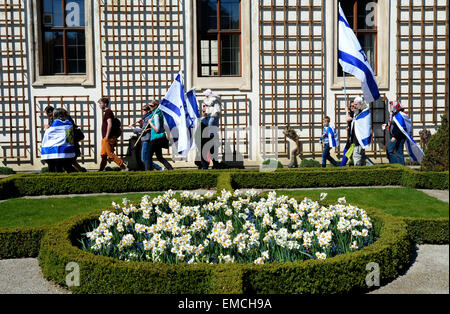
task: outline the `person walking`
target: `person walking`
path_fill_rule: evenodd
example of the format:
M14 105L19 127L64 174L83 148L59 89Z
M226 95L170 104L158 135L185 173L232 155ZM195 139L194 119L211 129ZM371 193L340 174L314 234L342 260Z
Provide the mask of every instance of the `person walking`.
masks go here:
M164 125L164 118L161 111L157 108L158 104L157 100L153 100L149 105L151 115L149 118L149 124L151 128L150 135L150 140L149 144L148 153L149 157L148 162L150 168L149 171L154 169L152 158L154 153L156 156L158 161L164 165L167 170L173 170L173 168L169 162L162 156L162 148L168 148L168 141L165 134Z
M45 130L41 148L41 160L47 162L49 172L74 172L75 170L72 166L72 161L75 156L74 143L73 124L67 119L68 115L67 111L62 108L58 108L53 111L53 123Z
M113 129L113 123L114 115L112 111L109 107L109 98L104 97L98 100L99 106L103 113L102 122L102 139L101 150L100 154L101 160L99 171L103 171L107 164L109 158L113 160L122 170L127 169L122 159L119 158L114 152L114 148L116 144L117 139L116 130Z
M213 165L212 169L218 169L219 167L218 155L219 141L219 137L218 133L221 114L221 108L222 104L220 99L217 95L213 94L211 90L207 89L204 93L205 97L202 108L203 110L203 117L201 120L201 143L202 141L201 150L201 168L205 170L209 168L208 152L209 154L209 159L213 160ZM209 141L213 141L211 146L210 150L205 152L203 148Z
M330 150L332 147L336 147L338 146L338 142L336 138L336 133L334 129L330 125L330 117L326 116L323 120L323 127L324 127L322 135L320 139L320 142L323 146L322 163L322 167L325 168L327 160L331 162L332 165L336 167L339 165L337 161L332 158L330 154Z
M351 156L353 151L351 150L352 144L351 130L352 120L353 120L355 107L353 102L351 102L348 106L347 114L346 116L347 126L346 131L347 129L347 140L346 145L343 152L343 157L340 166L342 167L346 165L349 159L347 155Z
M356 166L369 165L373 165L373 162L366 156L364 147L363 147L361 142L359 141L364 139L359 137L366 136L371 132L371 125L365 124L361 124L363 127L366 134L365 135L361 134L357 135L355 119L364 119L364 115L362 113L370 115L369 106L364 102L362 98L358 96L354 100L354 109L355 107L354 117L349 121L352 121L351 132L351 140L354 145L353 155L354 165ZM365 139L371 139L370 138Z
M142 134L141 139L140 137L141 143L141 159L144 165L144 170L150 170L150 166L149 162L150 162L149 150L150 142L151 130L148 123L151 116L150 104L147 104L142 107L143 114L142 118L135 123L130 126L135 134ZM163 168L153 162L153 167L157 170L162 170Z

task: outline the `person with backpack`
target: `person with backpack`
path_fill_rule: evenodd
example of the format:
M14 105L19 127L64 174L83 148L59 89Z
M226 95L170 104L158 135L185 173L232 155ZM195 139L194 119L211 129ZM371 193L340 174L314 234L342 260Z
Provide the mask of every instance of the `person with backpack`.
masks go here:
M109 98L104 97L98 100L99 106L103 113L102 128L102 139L101 150L100 154L101 160L99 171L103 171L107 164L109 158L113 160L122 170L126 170L126 167L122 159L119 158L114 152L114 148L116 144L118 138L122 132L120 126L120 122L114 115L112 111L109 107Z
M62 108L58 108L54 110L51 124L45 131L41 147L41 160L47 162L49 172L62 172L67 171L68 173L76 171L72 166L73 159L75 156L74 145L73 124L68 119L68 114L66 110Z

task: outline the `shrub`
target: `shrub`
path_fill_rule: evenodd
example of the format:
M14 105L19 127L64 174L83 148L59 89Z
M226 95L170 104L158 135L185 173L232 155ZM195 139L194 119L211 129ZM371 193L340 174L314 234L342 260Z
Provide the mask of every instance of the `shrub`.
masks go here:
M441 125L436 132L427 144L425 151L425 155L422 162L422 170L429 171L449 171L449 132L448 117L445 115L442 116Z
M408 233L411 239L414 243L423 244L425 243L430 244L449 244L449 218L430 219L420 218L403 218L407 224Z
M0 167L0 174L5 175L15 174L16 172L12 169L8 167Z
M272 166L277 165L277 169L279 169L283 168L283 166L281 162L277 160L269 159L265 160L262 164L264 166L270 166L268 165ZM262 167L265 168L267 167Z
M0 196L2 199L19 196L44 195L74 194L89 193L111 193L128 192L151 191L174 189L180 190L216 187L218 172L192 171L188 172L175 170L177 171L153 172L131 172L73 173L69 174L63 173L31 174L22 174L9 177L9 181L5 182L4 179L0 181Z
M40 173L49 173L49 171L48 167L43 167L42 169L41 167Z
M411 244L408 237L405 224L402 220L375 209L367 209L368 214L375 220L375 228L379 237L373 244L353 253L337 256L323 261L315 260L260 265L246 264L224 264L220 265L202 264L184 264L172 265L160 263L140 262L126 262L107 257L94 255L84 251L73 245L73 242L86 227L102 213L98 211L84 216L75 217L50 229L42 238L39 260L44 276L57 283L64 285L66 276L65 266L70 262L76 262L80 267L80 286L69 288L76 293L323 293L342 293L359 292L368 290L365 280L367 274L366 265L373 261L380 265L380 277L383 284L397 277L404 268L409 264Z
M272 172L244 171L236 171L231 173L232 185L234 189L245 188L271 188L275 189L284 188L334 187L341 186L359 186L382 185L399 185L405 168L400 166L393 166L389 167L383 166L372 166L370 167L356 167L334 168L317 168L282 169Z
M303 159L300 164L300 167L303 168L316 168L321 167L321 163L313 159Z
M399 180L399 185L407 186L415 188L432 189L437 189L444 190L449 189L449 172L429 172L419 171L407 168L404 169L403 175L400 181Z
M36 227L32 228L0 228L0 259L34 257L38 256L41 239L47 229L46 227Z

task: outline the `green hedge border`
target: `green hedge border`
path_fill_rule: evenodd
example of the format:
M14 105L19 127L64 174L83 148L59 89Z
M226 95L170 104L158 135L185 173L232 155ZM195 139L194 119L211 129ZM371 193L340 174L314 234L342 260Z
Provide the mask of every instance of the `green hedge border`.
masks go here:
M163 172L114 172L92 173L58 174L17 174L0 180L0 199L32 195L66 194L108 192L126 192L149 191L169 189L177 189L182 190L204 188L208 189L213 188L230 190L247 187L280 189L285 188L346 186L365 185L400 185L418 188L448 189L449 172L421 172L397 165L378 165L369 167L353 167L318 169L279 169L274 172L261 172L257 169L199 171L195 170L179 170ZM0 259L10 258L33 257L38 256L40 240L48 227L37 227L33 228L0 228ZM404 218L408 226L408 231L411 238L414 243L449 244L449 218L431 219Z
M367 263L374 262L380 265L381 283L385 284L394 279L410 264L411 244L404 220L385 213L378 209L367 209L368 214L372 217L379 237L373 244L353 253L330 258L324 261L314 260L285 263L275 263L263 265L245 264L231 264L219 265L203 264L191 265L187 264L173 265L142 262L125 262L110 257L98 256L82 250L72 244L88 223L99 217L100 211L86 215L75 217L52 228L42 238L39 256L39 263L45 277L63 286L68 272L64 269L69 262L76 262L80 267L80 287L69 287L75 293L218 293L301 293L312 294L351 293L369 291L364 280L369 273L366 269Z

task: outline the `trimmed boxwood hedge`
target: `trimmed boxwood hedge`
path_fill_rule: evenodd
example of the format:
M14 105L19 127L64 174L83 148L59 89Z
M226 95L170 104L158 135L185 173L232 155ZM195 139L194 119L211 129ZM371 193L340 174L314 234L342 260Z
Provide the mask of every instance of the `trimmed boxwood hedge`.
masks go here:
M403 218L407 224L408 233L411 239L414 243L421 244L427 243L428 244L449 244L449 218L428 219L424 218Z
M41 239L45 233L48 229L48 227L26 227L22 228L0 228L0 259L20 258L29 257L37 257L39 252L40 245Z
M285 263L275 263L263 265L245 264L224 264L220 265L204 264L184 264L172 265L160 263L140 262L125 262L110 257L98 256L82 250L73 245L89 223L98 218L100 211L86 215L75 217L50 229L42 238L39 256L39 262L44 276L64 287L67 274L64 267L70 262L76 262L80 267L80 287L69 287L74 293L247 293L304 293L311 294L350 293L368 291L365 281L368 272L365 266L371 262L379 263L381 282L384 284L394 279L410 264L411 243L403 220L376 209L367 209L368 214L373 218L378 238L373 244L353 253L338 256L321 261L313 260Z
M204 188L215 188L217 185L218 172L192 171L175 170L177 171L153 172L115 172L93 173L73 173L69 174L63 173L29 174L23 174L12 176L4 180L0 181L0 199L23 196L70 194L97 193L136 192L143 191L158 191L171 189L176 190L186 190Z
M276 189L289 188L333 187L346 186L381 186L398 185L430 189L448 189L449 185L449 172L422 172L398 165L379 165L375 166L334 168L282 169L272 172L265 172L238 170L231 172L232 187L236 189L241 188L272 188Z
M274 172L266 173L253 169L238 170L234 169L225 170L193 171L179 170L164 172L118 172L61 174L17 174L0 180L0 199L4 199L29 195L71 194L80 193L149 191L153 190L211 188L217 187L218 192L224 189L231 191L235 188L271 188L276 189L287 188L368 185L400 185L418 188L449 189L449 172L421 172L397 165L378 165L370 167L352 167L321 169L280 169ZM0 229L0 259L9 258L32 257L38 254L41 237L48 228L28 228ZM433 219L424 219L404 218L408 226L408 232L413 242L420 243L449 243L449 218Z
M64 194L136 192L142 191L181 190L217 188L230 190L238 188L298 188L352 186L393 185L398 185L429 189L449 189L449 172L423 172L397 165L378 165L367 167L350 167L322 169L318 168L279 169L273 172L261 172L257 169L250 169L240 170L236 169L203 171L199 170L179 170L160 172L103 172L73 173L19 174L0 180L0 199L5 199L23 196Z

